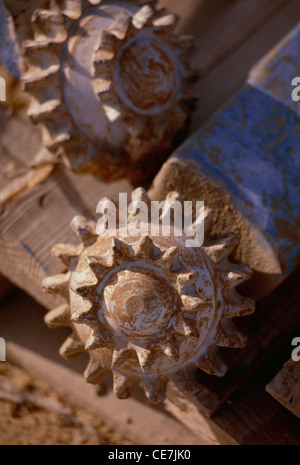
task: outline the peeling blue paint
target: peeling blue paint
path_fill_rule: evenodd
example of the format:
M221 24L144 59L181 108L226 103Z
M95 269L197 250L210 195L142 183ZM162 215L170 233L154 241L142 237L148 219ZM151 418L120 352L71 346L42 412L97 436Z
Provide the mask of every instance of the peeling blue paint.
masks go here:
M300 258L300 104L292 101L291 94L291 76L300 75L300 24L251 71L250 78L243 88L229 100L225 106L213 114L197 133L188 139L173 155L185 159L192 159L197 161L203 173L223 183L232 196L235 204L242 214L263 233L265 237L275 250L287 271L292 270Z

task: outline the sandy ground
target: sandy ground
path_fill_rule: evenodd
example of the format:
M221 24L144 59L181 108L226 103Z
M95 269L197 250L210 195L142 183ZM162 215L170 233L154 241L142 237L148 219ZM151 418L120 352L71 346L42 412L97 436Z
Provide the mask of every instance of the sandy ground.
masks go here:
M42 381L33 378L23 370L6 362L0 362L0 445L127 445L134 444L117 432L112 430L100 421L82 409L70 405L60 397Z

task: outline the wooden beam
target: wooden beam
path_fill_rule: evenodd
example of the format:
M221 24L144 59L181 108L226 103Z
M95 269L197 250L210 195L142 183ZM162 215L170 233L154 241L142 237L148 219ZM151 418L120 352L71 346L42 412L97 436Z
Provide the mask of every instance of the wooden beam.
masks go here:
M296 0L271 1L265 0L242 0L238 1L216 0L212 1L202 0L159 0L161 4L180 17L178 32L193 35L195 39L195 47L189 54L193 66L200 70L200 79L196 84L196 88L199 98L195 111L192 116L190 133L194 132L206 118L238 90L245 80L251 67L261 58L300 21L300 3Z
M172 400L167 400L166 407L170 412L187 425L194 431L207 437L213 437L223 445L300 445L300 424L298 419L266 393L264 387L270 371L270 359L268 359L256 373L243 384L242 388L236 391L219 409L209 420L199 410L194 401L178 392L172 387L173 395Z
M180 19L177 29L179 33L194 35L196 47L192 55L193 64L200 70L201 76L205 75L224 60L256 33L259 29L264 27L266 22L285 7L293 2L289 0L276 0L271 2L267 0L241 0L237 1L219 0L210 1L204 0L187 0L183 3L182 0L159 0L159 5L178 15Z
M275 377L266 387L266 391L286 408L292 412L295 415L300 418L300 361L293 361L291 358L283 367L280 371Z

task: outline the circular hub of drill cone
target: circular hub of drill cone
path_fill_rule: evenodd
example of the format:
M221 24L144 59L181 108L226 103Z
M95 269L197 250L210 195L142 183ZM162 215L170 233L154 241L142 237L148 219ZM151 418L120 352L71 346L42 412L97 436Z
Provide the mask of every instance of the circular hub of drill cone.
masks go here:
M128 44L121 52L117 62L117 72L120 78L120 93L122 97L133 110L147 114L154 114L160 112L172 97L176 86L176 75L173 63L164 49L162 44L146 36L143 39L135 40Z
M179 307L179 300L174 290L166 280L166 279L151 270L136 266L127 270L122 270L115 274L106 284L103 292L102 305L105 321L116 331L118 331L127 337L132 343L136 339L142 339L152 341L158 338L167 330Z

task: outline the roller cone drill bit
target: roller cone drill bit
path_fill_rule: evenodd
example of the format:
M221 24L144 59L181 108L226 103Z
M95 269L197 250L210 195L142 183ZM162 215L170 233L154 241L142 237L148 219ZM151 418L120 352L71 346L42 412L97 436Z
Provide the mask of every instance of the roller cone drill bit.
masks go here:
M24 42L24 52L27 69L23 77L24 87L33 97L29 114L34 123L42 123L44 132L44 143L52 152L60 149L68 163L75 171L92 173L106 182L123 176L138 180L149 176L172 150L175 136L186 128L190 104L196 98L191 86L195 72L191 71L184 57L191 44L190 36L177 36L172 32L177 23L176 17L156 8L155 3L147 4L141 1L125 1L109 0L93 5L86 0L63 1L53 1L51 10L37 10L31 19L35 38Z
M67 245L56 245L52 252L67 268L66 272L46 279L43 287L49 292L63 296L66 303L46 314L46 322L51 327L69 326L73 331L60 350L62 357L71 358L86 350L90 356L90 361L85 371L85 377L88 382L97 384L105 372L112 370L114 379L114 392L121 399L129 397L135 384L139 381L143 383L146 396L153 402L164 401L167 381L172 380L180 390L190 392L197 388L196 373L198 368L211 375L223 376L228 370L219 353L219 347L245 347L246 339L232 322L234 318L248 315L254 311L254 301L239 294L235 287L248 279L252 273L248 266L230 263L228 257L238 244L237 237L231 233L214 240L208 235L211 223L211 212L205 211L205 222L206 228L205 239L202 247L187 247L183 237L149 234L149 223L140 223L140 234L129 235L117 225L115 229L107 228L97 235L96 224L81 217L74 217L71 226L82 242L79 246ZM133 202L142 201L150 205L150 200L143 188L137 188L132 195ZM174 200L179 198L178 194L170 193L167 198L167 208ZM127 222L136 216L132 213L127 216ZM161 217L166 214L166 210L161 213Z

